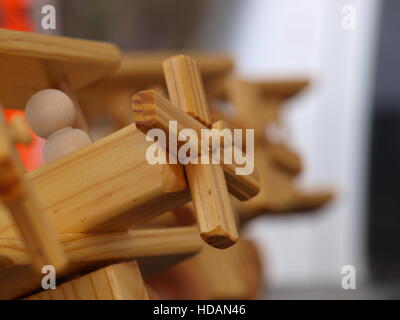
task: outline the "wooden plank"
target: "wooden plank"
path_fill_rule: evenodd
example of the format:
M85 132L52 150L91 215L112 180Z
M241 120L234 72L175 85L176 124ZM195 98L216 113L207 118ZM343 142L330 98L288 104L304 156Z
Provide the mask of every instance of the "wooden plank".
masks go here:
M57 271L57 278L80 271L88 270L123 261L138 260L144 275L147 276L159 272L196 253L202 248L203 243L198 234L196 225L186 227L180 227L145 229L132 230L124 232L89 234L68 234L60 236L60 242L71 264L63 271ZM29 260L26 249L21 240L15 237L0 237L0 299L11 299L23 296L41 287L41 275L33 272L29 265Z
M201 235L210 245L220 248L225 248L234 244L238 239L238 235L235 218L231 204L222 166L211 164L204 165L189 164L184 167L186 173ZM188 113L195 117L207 126L211 121L204 91L202 84L200 75L195 62L187 56L180 55L168 59L164 61L163 66L169 94L172 102Z
M16 108L23 109L26 102L35 92L44 89L54 87L53 74L58 74L62 69L65 78L74 90L84 87L114 72L120 63L120 52L114 45L102 42L74 39L65 37L51 36L32 33L0 29L0 95L5 108Z
M81 277L62 284L55 289L46 291L47 297L40 293L31 296L26 299L31 300L148 300L149 296L137 262L133 262L117 264L106 267L87 274ZM65 291L68 291L70 294L66 296Z

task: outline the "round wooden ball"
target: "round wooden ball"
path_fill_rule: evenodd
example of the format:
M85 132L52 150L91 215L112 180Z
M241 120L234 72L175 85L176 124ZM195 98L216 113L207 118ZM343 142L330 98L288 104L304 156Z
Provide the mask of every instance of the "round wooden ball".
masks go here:
M61 129L74 126L76 117L75 108L73 102L67 94L59 90L53 89L46 89L37 92L27 102L25 109L27 119L33 131L38 135L44 138L48 137L52 134Z
M79 129L74 128L69 128L60 131L49 138L46 142L44 146L43 153L43 158L46 163L57 159L91 143L92 142L90 138L87 133Z

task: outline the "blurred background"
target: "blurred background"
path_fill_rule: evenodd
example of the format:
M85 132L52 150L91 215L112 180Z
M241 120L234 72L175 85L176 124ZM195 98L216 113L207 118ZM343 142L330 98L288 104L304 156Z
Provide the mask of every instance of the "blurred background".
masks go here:
M334 298L400 298L400 173L400 87L397 77L400 73L400 46L398 40L400 29L400 2L396 0L133 0L85 0L54 1L46 0L0 0L0 26L7 28L113 42L123 50L192 49L228 52L235 58L237 74L246 79L307 76L312 82L310 87L287 103L284 118L290 129L291 146L301 154L306 167L298 183L306 187L317 183L336 189L336 199L317 214L278 216L264 216L251 223L246 231L249 236L256 240L262 252L265 277L265 298L283 299ZM44 32L40 26L42 5L53 4L57 11L57 29ZM353 265L356 270L356 290L343 290L341 284L343 275L340 270L346 265Z

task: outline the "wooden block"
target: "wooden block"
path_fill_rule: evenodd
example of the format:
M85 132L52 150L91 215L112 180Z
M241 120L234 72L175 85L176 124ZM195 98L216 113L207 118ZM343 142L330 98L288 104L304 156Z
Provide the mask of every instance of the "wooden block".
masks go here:
M148 300L149 296L137 262L134 261L129 263L124 263L112 265L95 271L78 278L62 284L53 290L48 290L31 296L26 299L31 300Z
M208 165L203 165L187 164L185 168L186 173L201 235L205 241L214 246L220 248L226 248L236 243L238 236L235 218L230 201L223 170L221 166L212 164ZM168 59L164 61L163 66L169 94L172 102L188 113L196 118L207 126L211 124L207 103L199 72L194 61L186 56L180 55Z
M145 154L150 143L146 141L143 133L131 125L85 147L81 148L30 173L27 176L45 212L50 218L54 230L60 234L64 233L126 230L133 226L143 224L159 215L182 205L190 200L181 165L151 165L147 162ZM13 227L0 208L0 235L15 233Z
M138 260L144 275L148 276L161 271L198 252L204 244L198 234L196 226L183 227L160 228L132 230L124 232L89 234L68 234L60 236L60 242L68 258L71 262L67 269L61 271L57 270L57 277L61 278L66 275L88 270L123 261ZM12 299L20 297L29 293L41 287L41 275L33 272L29 265L29 258L25 247L20 239L10 236L8 237L0 237L0 299Z
M53 36L43 35L27 32L23 32L0 29L0 52L1 56L0 63L0 94L4 107L23 109L27 100L36 92L43 89L53 88L63 82L68 82L74 92L114 72L120 63L120 54L118 49L113 45L106 43Z

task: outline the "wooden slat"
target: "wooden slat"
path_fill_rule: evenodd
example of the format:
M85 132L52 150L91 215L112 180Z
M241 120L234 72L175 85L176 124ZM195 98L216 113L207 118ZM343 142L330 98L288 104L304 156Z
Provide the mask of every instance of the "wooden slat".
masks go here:
M235 243L238 239L235 217L231 205L222 167L214 164L205 165L187 164L185 168L186 173L201 235L210 245L220 248L225 248ZM195 117L206 125L210 125L211 121L200 75L195 63L192 59L186 56L180 55L168 59L164 61L163 66L169 94L172 102L183 110Z

